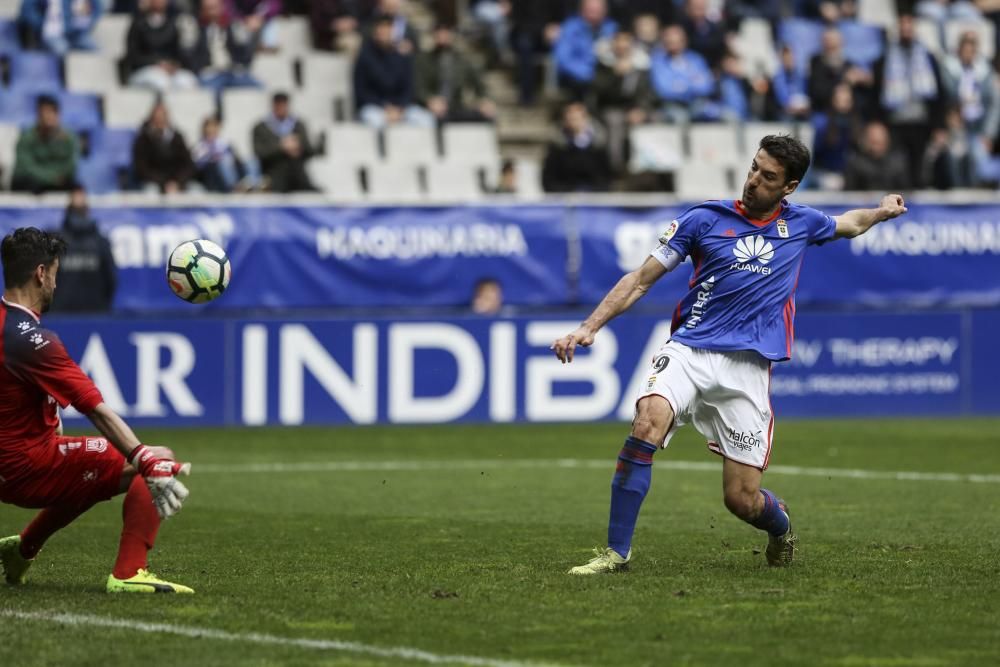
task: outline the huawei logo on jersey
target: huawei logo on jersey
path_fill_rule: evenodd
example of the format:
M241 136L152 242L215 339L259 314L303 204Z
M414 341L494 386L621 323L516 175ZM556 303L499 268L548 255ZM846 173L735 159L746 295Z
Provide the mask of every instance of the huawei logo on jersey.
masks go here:
M767 241L761 235L740 238L732 251L738 260L729 267L732 269L767 275L771 274L771 268L766 266L774 256L774 249L771 243ZM751 261L756 260L757 264Z
M751 237L745 237L738 240L733 250L735 256L740 263L744 263L754 259L765 265L769 263L774 255L774 250L772 244L759 235Z

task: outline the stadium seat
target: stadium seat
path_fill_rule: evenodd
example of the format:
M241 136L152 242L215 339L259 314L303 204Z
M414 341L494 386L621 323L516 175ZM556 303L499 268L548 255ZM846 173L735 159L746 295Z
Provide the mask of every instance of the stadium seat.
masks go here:
M16 144L20 133L20 129L17 125L6 123L0 123L0 189L8 190L14 166L16 150Z
M268 90L273 91L293 92L296 87L293 59L283 54L272 54L262 53L255 56L252 63L251 70L252 75Z
M979 38L979 53L991 62L995 54L995 28L992 22L984 20L979 21L957 20L951 20L945 26L945 46L949 54L956 54L961 35L969 30L975 32Z
M486 167L495 167L500 161L499 145L495 126L488 123L459 123L445 125L442 132L442 140L444 152L443 159L450 163L468 164Z
M29 94L16 94L0 92L0 122L20 128L33 124L36 116L35 101L35 95Z
M748 74L761 73L771 76L775 73L778 67L778 59L773 39L770 23L764 19L754 18L747 18L742 21L734 42L735 51L743 60Z
M222 120L221 135L231 143L238 156L245 159L253 156L252 137L253 127L266 116L270 108L270 94L263 90L252 88L230 88L223 91L221 101L221 110Z
M417 165L423 165L438 161L438 155L435 129L404 125L392 125L384 130L385 154L387 162L398 164Z
M732 169L726 166L695 161L690 161L674 172L676 195L682 198L693 201L710 198L715 199L739 195L732 182Z
M478 169L471 165L459 163L434 163L426 166L427 189L428 197L435 202L457 203L477 200L482 197L483 193L480 183L479 173Z
M213 92L206 90L191 90L189 91L171 91L163 96L167 107L172 125L178 129L189 146L200 138L202 124L205 119L217 113Z
M114 59L119 59L125 55L127 44L127 34L133 18L128 14L120 14L104 13L91 34L100 52Z
M843 37L843 47L847 60L859 66L870 67L883 54L885 41L884 31L878 26L860 23L853 21L841 21L838 26Z
M15 19L18 17L23 0L0 0L0 19Z
M517 183L516 198L522 201L535 201L545 197L541 179L542 167L539 160L525 158L515 159L515 171Z
M353 98L352 65L350 60L346 55L313 52L302 55L301 64L302 85L304 90L313 91L321 90L333 97L337 110L337 119L342 120L348 120L353 118Z
M347 163L330 156L311 160L306 166L312 181L317 187L328 195L332 201L347 203L356 203L364 201L364 195L361 185L359 169L357 165Z
M366 168L369 200L389 203L421 201L423 196L418 169L414 164L384 163L371 165Z
M353 123L345 123L328 126L325 130L325 141L326 155L330 158L342 163L352 165L373 165L381 162L378 146L378 135L376 130L366 125Z
M857 18L862 23L880 26L885 30L893 29L898 25L898 17L895 2L883 0L858 0L858 9Z
M64 92L57 95L60 106L60 118L63 125L78 132L84 131L88 132L98 128L102 127L101 101L98 96L89 94Z
M824 28L821 23L807 19L792 18L783 20L779 26L779 41L781 46L789 46L793 53L796 64L803 71L808 71L812 56L819 52Z
M10 68L8 90L4 95L19 94L29 94L35 92L42 92L55 93L62 89L60 59L55 55L38 51L23 51L8 54Z
M294 57L309 53L312 49L312 36L308 20L305 16L280 16L273 19L278 36L278 43L283 55Z
M66 55L64 63L67 89L73 92L102 94L120 87L117 65L114 60L105 54L98 52L88 52L72 51Z
M726 123L698 123L688 127L689 155L692 161L708 164L721 165L735 165L742 161L743 153L739 140L739 128L736 124Z
M942 55L943 49L941 41L941 29L937 23L927 18L917 18L915 28L916 36L917 40L933 53L938 56Z
M633 127L630 131L631 156L629 170L634 173L646 171L663 172L671 171L679 166L683 162L684 150L680 126L663 124L649 124Z
M120 167L97 155L78 161L76 178L91 194L102 194L119 191L119 175Z
M334 99L325 86L319 88L304 88L291 95L291 104L292 112L304 120L311 131L336 120Z
M14 19L0 17L0 54L4 54L19 50L21 48L19 39L17 23Z
M741 155L748 159L755 153L759 144L761 138L768 135L785 134L792 136L797 136L795 123L768 122L746 122L742 128Z
M104 94L104 115L105 125L109 127L126 128L138 128L148 117L156 99L156 93L151 89L132 87L109 91Z
M92 132L90 136L90 142L91 158L99 159L109 163L119 168L126 168L130 166L132 159L132 147L139 128L113 128L103 127Z

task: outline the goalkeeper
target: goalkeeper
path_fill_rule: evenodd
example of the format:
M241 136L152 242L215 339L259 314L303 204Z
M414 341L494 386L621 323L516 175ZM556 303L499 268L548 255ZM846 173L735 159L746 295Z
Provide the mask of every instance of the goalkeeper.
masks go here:
M99 390L70 357L58 337L41 325L40 316L51 306L61 257L66 249L64 240L34 228L20 228L7 235L0 246L5 289L0 309L0 501L22 507L42 509L20 534L0 539L0 561L7 584L24 584L29 568L47 539L98 503L124 492L123 526L117 560L105 586L108 593L131 592L194 593L188 587L161 580L147 570L147 554L153 547L160 522L178 512L189 492L175 476L187 473L191 465L178 463L169 449L140 444L132 430L104 401ZM104 437L63 437L57 407L71 406L89 418Z

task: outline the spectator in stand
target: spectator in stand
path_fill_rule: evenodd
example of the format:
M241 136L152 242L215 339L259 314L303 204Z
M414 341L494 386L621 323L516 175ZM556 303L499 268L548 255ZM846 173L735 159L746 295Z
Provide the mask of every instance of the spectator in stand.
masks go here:
M853 20L857 13L857 0L798 0L798 14L804 18L821 20L832 25L844 20Z
M898 39L889 42L885 54L874 64L874 88L878 97L879 116L890 126L894 144L905 149L910 170L910 181L917 187L922 186L924 157L931 134L943 126L943 112L945 100L938 66L934 57L916 38L914 17L909 13L899 16Z
M976 32L968 31L961 35L956 56L951 56L946 59L943 67L944 83L951 100L958 106L968 139L969 148L974 164L987 161L1000 125L1000 89L997 82L997 76L990 64L979 53L979 40Z
M499 179L493 191L496 194L516 194L518 191L518 179L516 165L514 161L510 159L504 159L501 165Z
M873 190L898 192L908 190L911 186L905 156L892 148L888 127L880 122L874 121L866 125L861 145L849 155L845 172L845 190Z
M36 125L22 131L16 144L14 169L12 175L11 190L36 193L69 190L74 182L79 150L76 136L60 124L59 102L53 97L41 94L36 101Z
M829 28L823 32L821 51L811 58L809 84L810 103L814 111L823 111L829 108L831 102L833 90L839 83L846 82L854 88L856 104L860 107L865 106L859 98L863 90L871 86L872 76L861 68L851 64L847 59L843 50L843 37L837 28Z
M408 17L408 8L405 0L378 0L376 11L376 17L389 19L391 23L391 42L399 53L403 55L414 55L419 48L420 42L420 36Z
M128 31L125 67L129 73L128 80L129 85L149 87L162 92L172 89L196 89L199 84L198 78L192 71L188 56L197 32L195 21L190 15L170 9L169 0L146 0L145 7L136 14Z
M747 79L741 59L733 54L726 54L720 64L720 73L718 81L716 110L708 117L728 122L751 120L751 113L750 98L755 90L752 85L759 85L760 78L756 78L753 84ZM767 84L765 78L763 82L765 93Z
M512 0L471 0L471 12L476 24L488 35L490 56L494 62L499 61L501 55L507 50L510 40L510 17L512 6Z
M229 23L237 23L254 36L257 48L267 51L277 51L280 47L277 26L272 19L280 15L283 9L281 0L226 0L224 14ZM204 12L204 0L201 0L202 10Z
M473 313L477 315L490 316L498 316L503 308L503 294L501 284L494 278L481 278L475 285L472 300L471 298L470 307Z
M609 190L611 175L611 165L602 129L591 120L585 105L581 102L571 102L564 107L562 125L558 137L549 144L543 166L542 181L545 192L598 192Z
M709 18L707 0L686 0L683 14L680 23L687 35L690 48L701 55L710 67L714 69L719 67L727 50L726 43L726 35L722 24Z
M517 76L519 95L519 105L524 106L533 106L537 97L538 81L538 67L537 60L540 54L548 52L559 35L561 22L568 13L566 6L569 0L550 0L546 2L539 2L535 0L512 0L511 15L511 40L517 63Z
M22 0L18 21L27 48L41 48L63 57L70 49L82 50L94 50L96 46L92 38L91 34L102 13L102 3L98 0Z
M260 27L255 30L238 19L230 21L225 14L222 0L201 0L201 5L198 37L190 57L192 68L198 72L202 85L217 91L230 87L259 87L260 83L250 74L251 63L260 40Z
M163 101L158 101L154 106L149 116L140 129L133 143L133 170L140 185L146 190L172 194L186 190L194 175L194 165L188 148L182 135L171 125L167 108Z
M439 123L454 122L481 122L492 121L496 113L496 105L486 97L481 71L475 66L467 54L457 48L453 31L448 25L437 25L433 32L434 45L431 51L423 54L417 61L417 83L418 97L423 105L432 112Z
M683 28L678 25L670 25L663 29L661 46L653 52L651 64L651 76L653 88L662 104L662 112L668 122L684 122L701 119L703 110L716 90L716 81L706 62L701 55L687 48L687 39Z
M251 187L247 169L228 141L220 136L221 123L217 117L213 116L203 120L201 138L196 142L191 151L196 171L195 177L207 191L224 193L248 191Z
M272 111L270 115L255 126L252 133L254 152L260 163L265 184L273 192L286 193L300 191L316 191L315 186L311 182L305 170L306 161L317 154L309 140L307 130L302 121L290 113L289 95L277 92L272 99Z
M354 75L354 91L359 119L365 124L380 129L389 124L404 122L426 127L434 127L435 119L433 114L413 103L415 83L415 67L412 55L401 53L393 44L393 20L385 15L375 20L371 35L365 42L355 64Z
M862 131L862 122L861 115L855 107L852 88L844 82L835 87L830 109L813 114L814 143L811 169L818 187L825 190L842 190L847 159Z
M659 46L661 31L660 29L661 23L656 14L650 13L637 14L632 23L635 42L637 47L650 56L655 49Z
M916 4L916 14L943 26L947 21L952 19L972 21L982 20L982 16L975 3L968 0L919 0Z
M978 181L968 134L965 129L960 107L954 106L946 110L944 117L945 128L934 131L923 160L924 173L922 181L925 185L939 189L964 188L972 187Z
M617 28L616 24L607 17L606 0L581 0L579 14L567 19L560 28L559 36L555 43L553 55L560 86L574 99L579 100L586 98L594 78L597 61L594 45L601 39L611 39Z
M772 87L776 103L780 110L779 115L782 120L804 120L808 118L811 108L808 78L805 72L797 67L794 55L790 47L786 45L781 48L780 65L772 80Z
M326 51L343 51L353 55L360 49L362 38L360 28L374 17L375 0L311 0L309 8L309 14L314 48Z
M737 31L744 19L757 18L767 20L771 26L773 35L777 37L777 29L782 16L782 0L726 0L723 13L728 23L728 30Z
M100 231L89 209L86 190L81 185L74 185L70 192L70 200L65 212L61 233L67 244L67 249L59 264L59 288L55 294L52 307L55 312L87 312L94 313L107 312L111 310L117 285L116 265L109 241Z
M655 101L649 78L650 57L643 50L637 47L632 34L624 30L619 30L610 42L603 42L598 45L598 60L593 89L596 107L601 119L608 129L608 144L611 161L615 170L621 170L628 158L626 154L628 144L627 139L629 128L647 121Z

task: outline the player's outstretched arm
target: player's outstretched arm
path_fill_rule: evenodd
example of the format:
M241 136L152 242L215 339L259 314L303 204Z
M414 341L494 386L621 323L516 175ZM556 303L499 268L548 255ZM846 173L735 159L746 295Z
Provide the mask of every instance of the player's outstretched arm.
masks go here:
M125 456L127 460L145 480L150 489L156 506L161 518L168 518L178 512L189 493L185 486L175 477L180 474L190 474L190 464L175 462L173 453L167 448L146 446L140 443L137 437L125 421L106 404L102 402L87 416L99 431Z
M895 218L907 212L902 195L890 194L882 198L879 207L872 209L854 209L835 217L836 227L834 238L853 238L862 234L878 223Z
M562 363L572 362L576 345L587 347L593 343L596 333L610 320L624 312L646 293L653 284L668 271L663 264L649 256L639 269L624 275L577 330L555 341L551 347Z

